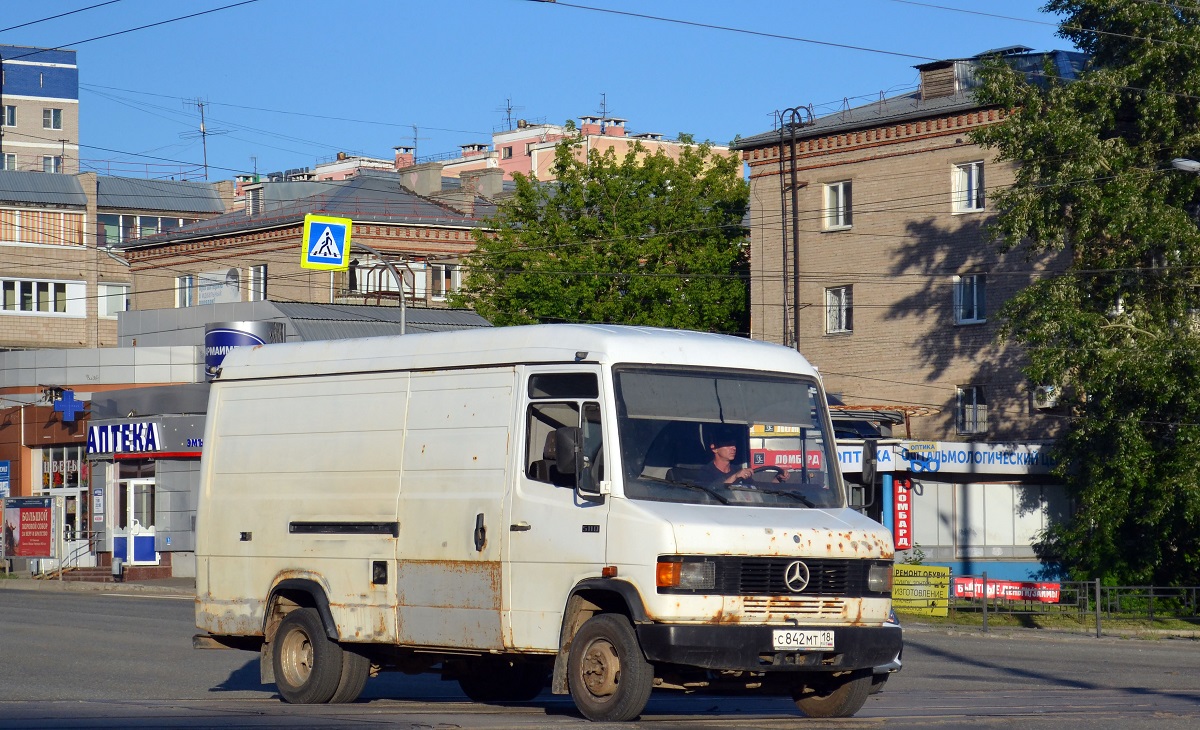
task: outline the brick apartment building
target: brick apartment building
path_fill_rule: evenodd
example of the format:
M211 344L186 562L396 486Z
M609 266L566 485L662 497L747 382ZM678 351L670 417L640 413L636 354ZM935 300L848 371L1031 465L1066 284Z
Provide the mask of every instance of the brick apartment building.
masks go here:
M910 411L913 438L991 441L1046 438L1055 424L1039 407L1053 403L1021 374L1022 354L1012 346L998 341L995 314L1003 302L1052 261L1028 263L1022 250L1000 253L985 231L992 216L986 191L1011 184L1014 170L968 140L970 130L1002 120L1003 110L980 106L971 94L980 57L921 64L920 89L813 120L802 113L779 129L742 139L734 145L751 169L752 337L796 346L821 368L829 390L850 403L897 407ZM1082 66L1084 54L1058 51L1045 54L1018 47L1005 51L1005 60L1020 69L1037 72L1046 57L1068 78Z
M117 313L127 310L132 278L127 264L111 252L110 248L221 213L233 187L229 185L110 177L87 173L74 175L21 171L0 171L0 349L103 347L117 345Z
M75 50L49 49L7 45L0 45L0 170L18 170L54 173L79 173L79 109L78 73Z
M312 271L300 267L304 215L313 214L351 218L353 222L353 241L373 247L398 268L404 280L405 302L445 307L447 296L462 285L458 259L475 247L473 233L494 210L493 197L500 192L499 171L480 171L466 176L454 190L443 190L439 164L406 167L402 173L364 168L344 180L253 183L244 186L245 208L200 223L122 245L120 254L130 262L133 280L132 309L143 310L262 300L355 304L385 304L398 301L397 287L383 260L370 253L353 252L349 272Z

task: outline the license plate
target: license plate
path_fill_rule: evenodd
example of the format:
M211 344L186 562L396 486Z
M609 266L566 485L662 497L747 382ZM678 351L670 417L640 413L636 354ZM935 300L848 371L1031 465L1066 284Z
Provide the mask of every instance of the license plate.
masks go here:
M835 632L831 630L773 630L773 646L775 650L809 651L828 650L833 650L835 645Z

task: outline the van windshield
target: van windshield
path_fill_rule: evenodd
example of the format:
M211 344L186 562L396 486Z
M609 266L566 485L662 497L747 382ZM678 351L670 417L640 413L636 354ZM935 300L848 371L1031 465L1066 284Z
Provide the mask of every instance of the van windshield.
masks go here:
M825 403L813 378L753 372L623 366L614 369L625 494L630 498L663 501L790 508L828 508L844 506L843 491L832 462L837 456L832 436L826 429Z

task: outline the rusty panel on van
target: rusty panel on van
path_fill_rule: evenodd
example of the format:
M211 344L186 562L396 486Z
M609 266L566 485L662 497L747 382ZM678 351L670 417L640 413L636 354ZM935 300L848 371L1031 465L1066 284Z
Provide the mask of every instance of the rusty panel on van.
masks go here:
M403 444L404 468L401 491L398 584L400 642L410 644L485 649L501 649L501 620L500 549L502 530L502 504L505 491L513 407L515 371L510 367L492 369L412 374L408 421Z

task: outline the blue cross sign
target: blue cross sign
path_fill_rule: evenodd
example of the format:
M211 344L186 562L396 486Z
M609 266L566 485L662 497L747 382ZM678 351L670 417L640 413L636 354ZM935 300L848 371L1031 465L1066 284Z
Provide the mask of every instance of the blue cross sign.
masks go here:
M301 268L320 270L346 270L349 268L352 220L348 218L333 217L308 214L304 218Z
M53 409L58 412L62 413L62 420L65 422L73 422L77 413L82 412L85 408L83 402L75 399L74 391L70 389L63 389L61 399L54 402Z

